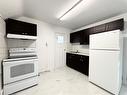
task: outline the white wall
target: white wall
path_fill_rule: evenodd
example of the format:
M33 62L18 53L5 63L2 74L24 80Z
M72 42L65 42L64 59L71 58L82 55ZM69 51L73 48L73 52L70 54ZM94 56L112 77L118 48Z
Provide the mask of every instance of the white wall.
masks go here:
M67 39L67 44L69 44L69 34L71 31L71 30L61 27L49 24L42 21L35 20L30 18L24 17L20 17L18 18L17 19L28 22L34 23L38 25L37 30L38 28L37 33L37 41L30 42L28 41L17 41L17 45L12 45L14 41L13 39L13 41L11 40L7 43L11 45L7 45L10 47L16 47L14 46L20 47L21 44L23 48L24 47L35 47L37 48L37 52L39 60L39 71L42 71L40 72L44 71L53 70L54 68L54 64L55 50L54 52L55 48L54 50L55 46L55 33L64 33L68 36ZM46 47L46 43L48 44ZM23 44L24 42L24 46Z
M1 0L0 3L0 16L2 15L3 18L6 18L16 16L24 14L23 13L23 0ZM5 23L0 17L0 64L1 62L1 60L4 59L7 55L7 45L6 40L4 36L5 36ZM1 72L1 65L0 66L0 74Z
M23 11L23 6L22 8L23 4L23 0L0 0L0 13L4 18L16 16L22 15Z
M3 59L7 57L7 45L5 35L5 23L0 17L0 91L1 89L1 64ZM0 92L1 94L1 90Z
M125 24L125 28L123 32L122 30L123 34L123 37L125 35L126 36L127 34L127 13L123 14L110 18L96 23L82 27L78 29L73 31L73 32L84 29L99 25L105 23L112 21L117 19L124 18ZM127 37L126 37L124 37L124 48L123 61L123 83L127 85ZM83 46L86 48L84 48L80 46L79 51L80 49L84 49L84 50L89 48L87 46ZM76 48L77 49L77 47L79 47L79 46L79 45L76 46L77 45L72 45L73 49L75 46Z

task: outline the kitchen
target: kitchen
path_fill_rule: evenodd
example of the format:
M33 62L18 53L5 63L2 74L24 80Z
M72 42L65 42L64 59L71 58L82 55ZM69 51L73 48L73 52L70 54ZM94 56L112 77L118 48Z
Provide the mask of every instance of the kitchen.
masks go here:
M49 0L45 0L39 1L32 0L32 2L29 0L24 1L20 0L18 1L14 0L13 3L9 1L1 1L1 8L0 13L2 18L0 18L0 33L1 45L0 49L1 61L6 59L8 56L8 50L15 48L35 48L36 53L38 61L38 75L39 75L38 85L29 89L16 93L16 95L31 95L30 91L35 94L32 95L38 95L42 94L49 95L54 93L54 95L63 95L61 94L68 95L85 95L83 94L90 95L110 95L111 90L106 91L105 86L100 88L91 83L87 75L89 75L90 55L91 55L90 50L93 48L89 45L91 44L90 35L105 33L108 31L116 30L119 34L115 35L121 37L121 32L123 39L123 52L124 50L123 57L123 84L125 85L127 84L126 79L126 45L126 29L127 13L125 12L113 15L114 16L110 15L102 19L98 15L99 20L91 22L94 24L89 23L87 24L83 21L79 24L80 20L75 20L75 23L73 22L74 18L70 18L71 24L68 20L59 21L58 19L52 20L53 15L51 15L53 10L46 11L48 6L43 6L46 4L51 4L51 8L55 7L54 10L54 14L57 8L56 2L61 4L60 6L68 4L68 6L68 7L63 6L65 10L69 10L76 2L71 2L71 7L69 4L70 2L58 2L58 0L50 2ZM38 27L34 30L37 32L36 40L32 38L32 40L26 35L20 38L16 34L16 38L11 36L12 38L7 37L6 33L7 31L7 19L9 18L19 21L27 23L36 25ZM73 59L79 58L78 62L74 60L70 65L67 60L68 53L69 55L77 57ZM98 1L94 0L90 0L90 1L85 3L88 8L88 4L94 4L99 2L104 4L104 2ZM44 3L41 11L38 7L34 8L34 4L39 4L39 2ZM123 86L120 93L125 93L126 86ZM118 1L117 3L122 2L121 6L127 5L124 1ZM104 27L111 26L112 24L117 26L109 28L102 28ZM77 66L83 62L85 62L85 68L83 68L84 65ZM5 89L1 89L2 94L6 92ZM14 89L15 88L11 88L10 93L11 95ZM109 4L113 2L113 0L111 2L109 1L105 2ZM74 86L80 87L79 89L75 89ZM111 40L115 43L116 40L112 39ZM119 6L116 6L112 12L114 12L115 8ZM88 15L86 15L86 23L87 19ZM124 10L120 6L121 10L118 11ZM100 10L103 15L103 10ZM95 32L93 34L89 31ZM43 10L42 15L41 13L42 9ZM41 19L41 16L45 17ZM72 28L66 28L70 26ZM72 64L74 63L80 63L78 64ZM67 88L71 86L71 89ZM83 90L82 88L86 89L88 90ZM13 31L14 28L11 27ZM110 41L110 36L108 41ZM5 4L7 4L6 6L5 8ZM60 10L60 8L56 11ZM103 44L106 44L107 40L106 42ZM121 43L117 43L117 45ZM26 51L20 50L24 52ZM4 19L5 21L1 20ZM101 81L104 82L104 80ZM95 14L96 16L96 11ZM102 66L97 66L100 67Z

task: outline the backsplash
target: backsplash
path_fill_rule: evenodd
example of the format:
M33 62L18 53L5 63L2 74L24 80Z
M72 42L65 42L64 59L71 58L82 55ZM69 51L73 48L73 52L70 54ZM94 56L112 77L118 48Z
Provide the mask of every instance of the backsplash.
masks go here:
M85 53L89 53L89 45L81 45L77 43L71 45L71 49L69 50L73 51L77 51L78 49L78 52Z
M7 42L8 49L11 48L35 48L36 46L36 41L32 40L22 40L18 39L20 40L14 39L8 39Z

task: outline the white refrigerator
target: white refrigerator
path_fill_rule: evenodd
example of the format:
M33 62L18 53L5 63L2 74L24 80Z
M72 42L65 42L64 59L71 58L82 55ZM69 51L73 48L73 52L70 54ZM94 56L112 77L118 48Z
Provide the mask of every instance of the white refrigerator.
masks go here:
M90 61L89 66L89 81L104 89L113 94L117 95L119 94L122 82L122 51L123 41L121 35L121 31L119 30L113 30L115 31L110 31L96 34L90 35L90 54L89 58L90 56L89 61Z

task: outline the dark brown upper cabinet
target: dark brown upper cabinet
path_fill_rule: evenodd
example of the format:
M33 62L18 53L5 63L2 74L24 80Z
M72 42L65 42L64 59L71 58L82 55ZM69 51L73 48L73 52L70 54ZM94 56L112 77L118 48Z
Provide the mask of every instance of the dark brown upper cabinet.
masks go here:
M124 19L120 19L107 23L103 24L93 27L89 28L89 34L94 34L104 32L115 30L119 29L122 30L124 29Z
M89 31L90 33L89 29L84 29L86 30L82 30L81 35L80 43L81 45L85 45L89 44Z
M81 37L81 32L79 31L77 32L71 33L70 36L70 43L80 43Z
M124 19L120 19L107 23L103 24L93 27L78 31L78 32L71 33L70 36L70 42L73 43L80 43L81 45L85 45L89 44L89 37L92 33L93 34L104 32L115 30L120 29L120 30L124 30Z
M89 44L89 31L85 30L80 30L82 31L75 32L70 34L70 43L81 43L79 44L83 45Z
M124 30L124 19L120 19L115 21L107 23L106 24L106 31L110 31L118 29L123 30Z
M94 27L93 31L94 33L98 33L106 31L106 24L101 24L103 25L99 25L95 27Z

